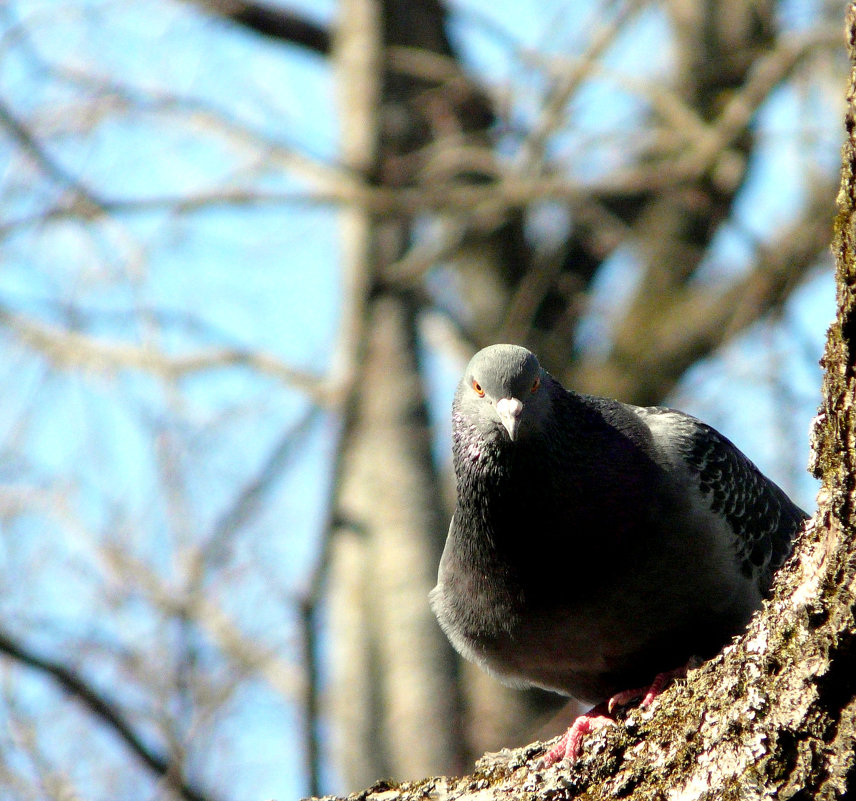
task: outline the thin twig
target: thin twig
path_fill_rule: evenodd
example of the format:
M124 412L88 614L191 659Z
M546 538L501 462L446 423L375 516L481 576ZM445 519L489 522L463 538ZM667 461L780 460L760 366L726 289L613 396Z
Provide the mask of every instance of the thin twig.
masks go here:
M318 721L320 708L319 697L319 677L318 664L319 658L316 645L316 604L312 598L304 598L299 605L302 653L302 662L304 666L305 676L303 686L303 736L305 773L310 797L320 796L320 746L318 728Z
M148 746L115 704L109 700L78 674L62 663L37 654L7 632L0 629L0 652L15 661L45 675L85 706L98 718L105 722L149 769L164 780L187 801L214 801L214 797L181 777L182 771L164 756Z
M255 350L232 348L210 348L187 354L173 355L152 348L126 343L104 341L76 331L61 330L0 307L0 327L6 328L24 344L38 351L56 367L62 369L88 369L100 372L113 372L125 370L137 370L159 375L172 380L196 373L234 367L247 367L272 376L305 393L321 405L328 405L336 390L322 377L287 365L272 354Z

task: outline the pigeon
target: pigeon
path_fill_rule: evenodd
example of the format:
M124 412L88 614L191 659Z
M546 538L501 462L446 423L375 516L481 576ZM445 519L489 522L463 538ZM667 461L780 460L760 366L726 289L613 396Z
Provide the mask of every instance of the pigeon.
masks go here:
M490 345L473 356L458 386L452 408L456 505L429 603L456 651L508 685L541 688L595 704L547 755L544 764L578 757L584 733L610 722L613 708L641 695L645 706L693 660L710 658L742 630L769 590L775 570L784 562L807 515L723 435L691 415L666 407L640 407L568 390L542 368L533 352L513 344Z

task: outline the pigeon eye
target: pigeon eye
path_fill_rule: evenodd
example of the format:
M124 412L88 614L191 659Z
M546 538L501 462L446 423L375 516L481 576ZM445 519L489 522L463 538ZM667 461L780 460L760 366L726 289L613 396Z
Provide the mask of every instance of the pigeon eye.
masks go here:
M485 393L484 389L481 386L474 378L472 381L472 387L473 389L479 397L484 397Z
M541 381L540 377L539 375L534 381L531 387L531 393L535 393L539 388Z

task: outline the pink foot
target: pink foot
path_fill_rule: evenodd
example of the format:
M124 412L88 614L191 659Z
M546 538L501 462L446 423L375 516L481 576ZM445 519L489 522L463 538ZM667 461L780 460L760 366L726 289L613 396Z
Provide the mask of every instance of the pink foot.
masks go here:
M657 696L659 696L670 682L677 678L682 678L686 677L689 665L673 670L657 674L650 686L623 691L612 696L607 703L607 709L610 714L615 708L626 705L635 699L641 697L640 708L647 708Z
M648 707L674 679L686 677L690 663L674 670L657 674L649 686L623 691L614 695L605 702L597 705L587 712L577 718L555 746L542 757L541 764L546 768L564 759L573 762L578 758L582 749L582 739L587 733L616 723L610 716L615 708L627 705L632 701L641 697L640 708Z
M614 724L614 720L604 714L606 710L606 704L599 704L577 718L555 746L542 757L542 765L547 768L564 759L573 762L579 757L582 749L582 740L584 736L592 731Z

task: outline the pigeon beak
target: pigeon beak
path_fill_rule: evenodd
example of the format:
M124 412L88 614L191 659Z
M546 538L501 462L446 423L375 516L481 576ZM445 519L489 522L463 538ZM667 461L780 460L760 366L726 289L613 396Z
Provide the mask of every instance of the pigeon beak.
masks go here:
M521 413L523 409L523 404L518 398L503 398L496 402L496 408L502 423L509 435L512 442L516 440L519 426Z

